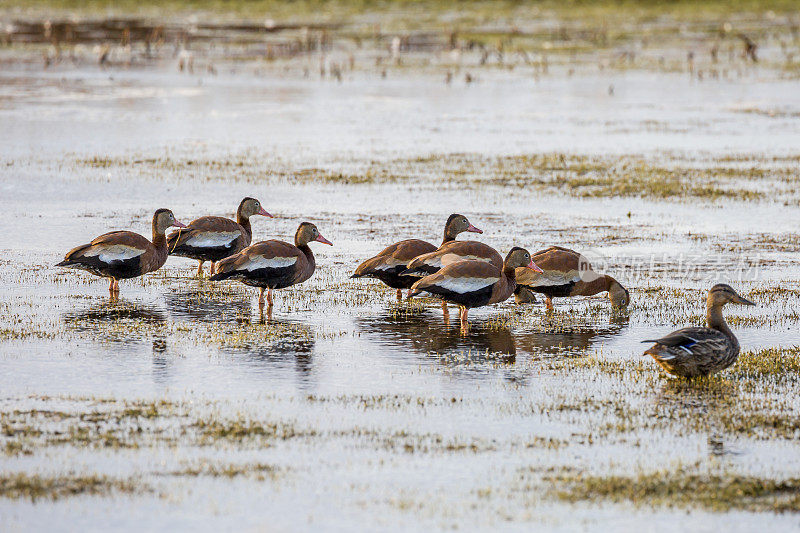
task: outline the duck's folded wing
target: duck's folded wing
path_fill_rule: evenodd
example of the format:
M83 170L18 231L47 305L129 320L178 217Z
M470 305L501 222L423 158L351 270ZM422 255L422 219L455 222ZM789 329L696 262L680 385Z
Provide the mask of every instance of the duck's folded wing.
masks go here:
M235 240L242 236L242 227L234 221L223 217L203 217L191 222L188 228L172 232L168 238L169 250L185 245L193 248L209 248L228 247L232 246Z
M453 263L443 268L436 273L423 278L414 285L415 289L423 291L433 287L437 287L451 292L463 294L479 291L496 283L500 278L500 271L490 263L472 260Z
M127 231L115 231L99 236L92 241L89 246L82 248L76 255L83 257L91 257L107 264L118 261L127 261L138 257L144 254L152 245L148 240L139 234Z
M696 354L708 351L712 352L726 350L728 341L724 334L711 328L701 327L688 327L674 332L662 338L641 341L648 343L652 342L675 350L680 350L689 354Z
M306 260L304 255L297 247L282 241L271 240L257 243L246 248L239 253L223 260L219 264L218 272L245 271L249 272L274 270L275 271L297 267L298 263Z
M532 287L556 287L578 283L579 281L590 282L600 276L593 271L589 262L584 256L573 250L555 246L534 253L531 260L544 271L540 273L527 268L516 268L517 284Z

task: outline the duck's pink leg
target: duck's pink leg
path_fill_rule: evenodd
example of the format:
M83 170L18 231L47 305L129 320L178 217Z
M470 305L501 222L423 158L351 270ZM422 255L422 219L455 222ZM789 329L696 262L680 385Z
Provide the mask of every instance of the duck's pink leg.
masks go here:
M114 288L115 282L114 278L109 278L109 292L112 293L114 292Z
M212 261L210 267L210 275L214 275L216 267L216 263Z
M467 318L468 313L468 309L466 307L462 307L460 311L460 316L461 330L462 334L466 335L468 333L469 329L468 316Z
M399 303L402 299L402 289L397 289L397 299Z
M442 301L442 305L443 317L445 321L445 322L449 322L449 310L445 301Z
M264 296L265 292L265 288L263 287L260 288L259 297L259 306L262 307L264 306L265 300Z
M546 296L546 307L547 311L553 311L553 309L554 309L552 300L550 296Z
M267 303L269 308L271 309L273 305L273 302L271 289L267 289Z
M198 266L197 273L197 277L203 278L203 267L204 261L200 261Z

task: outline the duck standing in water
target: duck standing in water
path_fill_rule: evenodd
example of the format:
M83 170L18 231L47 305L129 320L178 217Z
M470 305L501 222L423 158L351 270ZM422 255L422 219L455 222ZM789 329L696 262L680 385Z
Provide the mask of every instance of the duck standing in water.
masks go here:
M533 293L545 294L547 310L553 310L552 298L557 297L591 296L607 291L613 307L620 308L627 306L630 301L630 293L617 280L610 276L594 272L587 258L574 250L555 246L533 253L533 260L544 271L540 273L529 270L521 270L516 273L518 286L515 292L516 303L535 303L536 299Z
M259 304L263 308L265 301L265 290L267 306L271 310L273 303L271 290L284 288L306 281L314 274L316 262L308 243L314 241L329 245L333 244L323 237L313 223L302 222L295 233L294 245L278 240L263 241L249 246L237 254L221 260L217 265L216 273L209 279L213 281L232 279L260 289Z
M402 289L409 289L420 277L403 274L410 262L420 255L436 251L436 246L426 241L415 239L408 239L393 244L385 248L377 255L361 263L350 278L375 278L392 288L397 289L397 297L399 301L402 297ZM443 244L454 241L459 233L466 232L482 233L482 231L471 224L464 215L456 214L451 214L445 223Z
M168 247L170 255L191 258L199 261L197 276L201 277L203 272L202 268L205 261L211 261L210 274L214 274L215 262L239 252L252 242L252 228L249 220L251 216L260 215L273 218L271 214L264 210L259 201L254 198L246 197L241 201L237 210L236 221L224 217L212 216L205 216L194 220L184 229L172 232L168 238Z
M445 266L435 273L425 277L414 283L408 296L410 298L424 292L461 307L460 318L462 333L468 331L468 309L503 302L512 295L516 287L516 268L523 268L541 270L532 260L529 251L515 246L505 258L502 269L484 261L472 260L459 261Z
M714 374L730 366L737 360L740 350L740 346L737 339L726 323L722 313L723 306L728 303L743 305L755 305L754 303L740 296L728 284L717 284L709 291L707 299L707 327L689 327L681 329L659 339L641 341L657 343L643 353L653 357L660 366L669 373L681 377L692 378Z
M104 234L96 238L88 244L78 246L67 253L64 260L55 266L84 270L98 276L110 278L109 291L112 296L119 294L118 280L134 278L161 268L167 260L168 252L165 232L170 227L186 228L186 226L175 219L174 214L168 209L159 209L153 214L152 225L152 242L141 235L128 231L116 231Z

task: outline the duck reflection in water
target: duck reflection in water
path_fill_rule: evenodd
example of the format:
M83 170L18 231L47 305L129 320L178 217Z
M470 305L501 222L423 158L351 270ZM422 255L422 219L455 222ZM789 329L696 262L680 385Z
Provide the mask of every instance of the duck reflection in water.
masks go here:
M608 323L589 322L585 324L576 324L567 331L556 329L549 333L546 326L535 332L517 331L516 335L518 347L525 352L533 354L542 354L562 356L566 354L582 354L592 347L601 344L622 333L628 324L629 316L620 314L612 314Z
M108 355L116 356L122 353L140 354L144 352L161 353L166 352L166 328L167 320L166 313L158 307L111 297L100 302L95 302L80 310L72 310L62 314L62 319L68 331L84 334L88 339L108 348Z
M470 335L464 336L458 323L451 327L442 327L436 320L432 320L428 313L416 314L398 314L389 310L379 315L355 319L357 326L361 331L376 334L378 343L385 346L397 348L426 356L432 353L443 354L463 351L479 354L502 354L506 362L514 362L517 350L514 337L507 328L498 328L476 325L470 331Z
M165 292L163 296L165 304L173 319L207 322L233 321L243 316L250 316L251 306L250 298L237 293L231 294L225 294L223 298L216 292L208 289L208 283L198 282L196 286L185 290Z
M293 370L297 376L299 388L308 389L313 383L313 357L315 345L314 329L308 326L293 322L271 321L265 338L238 346L222 349L239 365L257 373L274 373L289 369Z
M162 310L154 306L136 303L114 297L102 300L99 304L94 303L81 310L73 310L63 313L62 318L68 328L78 331L93 330L111 321L124 320L139 321L151 325L166 324L166 315Z

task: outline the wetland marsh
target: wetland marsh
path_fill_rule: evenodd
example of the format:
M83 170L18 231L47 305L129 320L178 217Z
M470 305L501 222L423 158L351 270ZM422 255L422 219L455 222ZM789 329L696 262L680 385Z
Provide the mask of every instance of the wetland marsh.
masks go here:
M533 524L551 530L793 530L800 526L800 74L797 16L783 5L709 3L709 10L602 7L585 11L476 3L458 13L408 6L373 15L334 9L329 17L258 2L252 13L220 13L201 1L192 15L167 2L163 15L100 12L63 3L34 2L26 10L0 1L0 413L0 530L141 529L370 530L530 529ZM357 264L392 242L413 236L436 243L451 212L463 213L486 232L479 238L504 253L514 244L535 250L556 244L579 250L632 291L628 309L612 310L605 296L556 300L552 314L539 304L504 303L471 311L467 336L432 301L397 302L393 291L375 281L348 279ZM231 216L243 196L255 196L276 219L253 219L254 240L291 238L299 221L310 220L335 246L315 249L318 268L309 282L276 292L272 321L260 314L255 288L196 278L194 261L173 257L157 272L121 283L121 297L111 300L104 280L54 266L70 248L108 230L128 229L147 235L153 210L168 206L184 223L206 214ZM706 291L722 280L758 306L725 310L743 348L738 363L714 377L688 381L670 378L647 356L641 340L704 321ZM755 61L740 34L758 43Z

